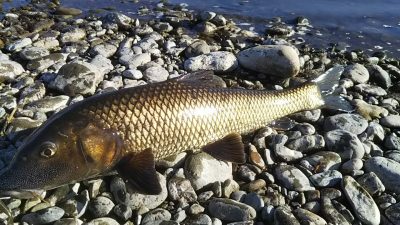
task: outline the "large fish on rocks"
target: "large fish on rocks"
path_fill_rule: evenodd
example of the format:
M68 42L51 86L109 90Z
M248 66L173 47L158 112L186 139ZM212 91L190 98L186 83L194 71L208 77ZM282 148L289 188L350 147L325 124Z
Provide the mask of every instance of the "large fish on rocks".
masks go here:
M39 191L51 189L67 184L103 175L108 172L115 169L135 188L142 193L158 194L161 190L154 165L156 160L191 149L200 149L219 159L237 163L245 163L244 149L240 134L253 131L264 126L277 119L299 111L310 110L327 106L347 111L351 109L351 105L341 97L331 94L337 85L344 67L338 66L331 69L316 79L297 87L279 91L269 91L237 89L217 87L211 81L214 75L209 72L199 72L162 82L97 95L76 103L54 115L40 127L32 133L20 147L10 165L0 177L0 191L3 195L24 197Z

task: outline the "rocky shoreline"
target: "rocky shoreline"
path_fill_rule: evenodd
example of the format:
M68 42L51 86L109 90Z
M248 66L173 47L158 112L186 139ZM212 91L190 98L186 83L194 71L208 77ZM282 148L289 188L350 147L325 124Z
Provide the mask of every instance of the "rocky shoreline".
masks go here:
M211 12L191 12L186 5L172 6L160 3L153 9L158 18L145 21L115 12L82 15L80 10L49 4L38 3L11 10L0 23L0 122L2 129L0 140L0 168L5 168L26 135L45 121L54 113L69 105L95 94L167 80L192 71L212 70L223 79L224 85L234 88L277 90L297 85L324 72L335 64L347 66L337 91L356 106L356 112L349 114L331 110L316 110L303 112L290 116L293 122L289 127L270 126L245 136L247 163L239 165L219 161L204 153L183 153L156 163L163 192L158 195L143 195L129 191L124 181L117 174L61 187L29 200L9 199L4 201L16 223L39 224L189 224L229 224L234 225L261 224L400 224L400 116L398 111L400 98L400 61L377 52L370 56L361 51L347 51L345 46L333 45L325 49L312 49L306 44L307 34L314 31L307 18L299 17L294 24L287 24L280 18L272 18L264 34L240 28L228 18ZM6 212L1 212L0 219L4 225L10 220ZM142 14L149 9L141 9Z

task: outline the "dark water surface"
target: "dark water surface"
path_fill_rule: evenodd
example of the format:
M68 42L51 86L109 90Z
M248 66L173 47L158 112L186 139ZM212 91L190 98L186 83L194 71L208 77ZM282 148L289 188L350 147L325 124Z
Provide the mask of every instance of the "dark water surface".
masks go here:
M345 43L352 49L367 49L372 52L382 50L388 51L390 55L400 57L400 0L284 0L224 0L220 1L206 0L169 0L168 2L173 4L186 3L189 5L188 9L203 10L208 10L223 14L233 19L237 22L247 24L255 27L257 31L264 31L268 20L273 17L280 16L287 22L293 20L298 16L304 16L309 19L314 28L319 31L323 35L311 35L305 36L306 42L311 43L318 47L325 47L330 43ZM61 3L66 6L75 7L85 10L104 8L110 8L132 15L136 14L138 8L145 5L151 7L155 5L159 1L142 0L135 3L127 1L113 0L65 0ZM25 4L30 1L22 0L16 0L9 2L4 2L2 7L6 10L13 6Z

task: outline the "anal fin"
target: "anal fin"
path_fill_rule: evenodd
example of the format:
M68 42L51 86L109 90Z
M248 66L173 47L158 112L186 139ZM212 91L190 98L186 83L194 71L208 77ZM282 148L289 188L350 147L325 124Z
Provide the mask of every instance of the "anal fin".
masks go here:
M123 178L128 180L128 183L137 191L144 194L150 194L154 195L159 194L162 190L156 171L155 167L155 163L154 156L151 149L147 149L141 152L130 154L124 157L118 165L117 168L118 171Z
M203 147L202 150L217 159L231 162L238 163L240 164L245 162L244 144L243 146L241 135L237 133L232 133L215 142L209 144Z

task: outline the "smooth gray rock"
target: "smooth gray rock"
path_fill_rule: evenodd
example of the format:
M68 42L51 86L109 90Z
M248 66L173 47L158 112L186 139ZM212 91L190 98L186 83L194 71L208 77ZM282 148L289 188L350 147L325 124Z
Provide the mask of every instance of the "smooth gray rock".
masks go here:
M278 206L280 207L276 208L274 215L274 225L300 225L300 223L297 219L293 214L288 206Z
M188 46L185 50L185 56L188 58L195 57L201 55L210 53L210 48L208 44L203 40L197 40Z
M150 83L154 83L161 82L167 80L167 79L169 75L168 71L164 68L159 66L153 66L155 67L150 67L145 70L143 74L143 77Z
M355 214L364 224L371 225L380 225L380 213L379 209L374 200L369 194L361 185L357 183L357 181L353 178L349 176L344 176L342 184L342 188L344 192L347 199L352 207Z
M242 67L258 72L272 75L285 78L290 77L297 75L300 70L300 62L298 54L294 47L282 45L261 45L244 50L238 53L238 58L239 62Z
M100 196L98 196L90 202L88 209L92 214L95 218L107 216L112 210L115 205L112 200L106 197Z
M299 151L303 153L307 153L307 152L325 147L325 141L322 135L306 135L296 139L292 140L287 143L287 147L294 150Z
M191 71L208 70L212 70L217 73L228 72L235 70L238 66L238 61L235 55L229 52L223 51L216 52L212 52L187 59L184 63L185 70Z
M125 77L130 79L134 79L137 80L143 78L143 75L141 71L139 70L133 69L130 69L126 70L121 74Z
M302 152L294 150L282 145L277 145L274 149L275 154L280 158L285 161L288 162L294 161L302 158L303 156Z
M385 210L385 215L387 216L388 220L394 224L400 224L400 203L397 203L392 205Z
M310 179L310 180L315 186L320 187L333 187L340 182L341 182L342 178L342 174L339 171L335 170L328 170L323 172L315 174L308 178Z
M109 13L102 18L102 21L106 23L113 23L117 24L120 29L127 29L131 28L134 24L134 20L131 18L130 17L118 12L111 12L113 13Z
M111 57L112 56L116 53L117 49L117 47L115 45L107 43L102 43L104 44L95 45L91 51L94 55L95 55L99 54L107 58Z
M310 182L310 180L304 175L305 174L295 167L290 165L280 165L275 168L275 175L278 181L286 188L290 190L302 192L302 191L306 191L315 190L315 189Z
M347 225L351 225L351 223L334 207L331 200L327 198L322 198L322 203L321 212L324 218L328 223L335 224Z
M370 195L373 195L377 193L381 193L385 191L385 187L382 182L377 175L373 172L368 172L370 173L367 173L358 178L357 181Z
M361 116L357 114L351 114L345 113L343 114L339 114L332 116L329 117L325 119L324 127L324 131L329 131L337 129L341 129L353 133L357 135L360 134L365 131L368 125L368 123L366 119L365 119Z
M370 65L368 68L370 74L372 79L373 80L382 87L386 89L387 89L392 86L391 77L390 79L389 73L377 65Z
M30 38L24 38L22 39L21 39L9 44L5 47L6 50L10 52L17 52L26 47L32 45L32 39Z
M322 225L326 225L327 223L323 218L316 214L308 210L302 208L298 208L293 211L294 215L298 218L300 223L303 224L307 224Z
M1 60L0 63L0 82L9 81L13 81L16 77L17 76L21 75L25 71L21 64L18 63L10 60Z
M194 215L187 218L185 218L187 219L180 224L184 225L214 225L213 221L212 220L208 215L204 214L197 214L199 215ZM165 224L161 224L159 225L163 225Z
M85 224L88 225L120 225L120 223L119 223L114 219L107 217L101 217L103 218L98 218L94 219L87 223Z
M90 64L95 65L93 66L97 67L101 74L105 75L106 74L107 74L114 69L114 67L111 61L111 60L100 54L98 55L96 55L90 62Z
M84 29L75 27L68 30L68 31L62 34L61 33L60 40L63 43L78 42L85 38L86 36L86 32Z
M117 204L113 209L114 214L118 216L118 217L124 221L126 221L131 218L133 213L131 208L127 206L124 204Z
M53 207L47 208L34 212L26 214L21 218L21 221L26 222L26 223L35 225L46 224L54 222L60 219L61 219L64 214L64 210L58 207L54 206Z
M369 80L369 72L365 66L361 64L357 63L356 63L346 67L344 73L343 71L343 76L349 78L356 83L356 84L365 83Z
M168 188L169 198L170 198L175 201L180 201L178 202L186 203L195 202L197 199L197 195L192 186L189 180L184 178L178 177L174 177L169 180L168 184Z
M245 195L243 201L242 201L243 203L252 207L257 211L260 211L264 206L264 202L261 196L254 192L252 192Z
M211 216L215 217L224 221L236 222L237 221L245 221L254 219L256 217L256 213L255 209L248 205L229 199L222 199L216 198L211 200L208 206L208 210L209 210Z
M386 190L394 192L400 194L400 163L390 159L382 157L373 157L369 159L364 163L364 167L367 172L374 172L379 178L385 186Z
M136 69L136 68L145 64L151 61L151 57L150 53L140 53L142 54L128 55L124 55L119 58L119 62L124 65L130 69Z
M384 145L387 149L394 150L400 150L400 139L395 133L391 133L391 134L386 136L384 140Z
M393 128L400 128L400 115L389 115L380 119L380 124L386 127Z
M157 208L147 213L143 218L141 224L146 225L157 225L161 223L163 221L167 221L171 219L171 213L165 209Z
M208 154L204 152L200 152L190 155L189 155L185 163L185 173L186 177L190 180L192 184L194 189L197 190L210 185L216 182L223 182L229 179L233 179L232 174L232 164L228 162L218 160Z
M320 151L312 155L306 157L302 160L306 161L315 168L316 172L321 172L329 170L338 170L340 166L342 161L340 155L334 152L328 151Z
M344 130L336 129L338 130L333 130L326 133L324 137L325 137L326 144L329 150L337 152L341 157L343 160L347 160L356 158L360 159L363 158L365 152L364 149L363 145L356 135L350 132Z
M27 105L26 108L27 109L44 112L45 113L58 110L58 109L66 107L68 102L69 102L70 97L65 95L61 95L57 96L47 96L42 99L33 102Z
M32 60L36 59L41 58L50 54L49 50L45 48L41 47L30 47L23 49L19 54L22 59L27 60Z
M83 221L79 219L75 218L61 218L61 219L57 221L52 225L82 225L83 223Z
M60 53L52 53L52 54L39 58L29 61L26 67L29 70L33 70L39 72L45 71L45 70L54 65L60 63L64 62L66 57L64 54Z
M387 92L382 88L381 87L368 84L359 84L355 86L355 90L360 92L363 93L375 96L383 96L387 95Z

